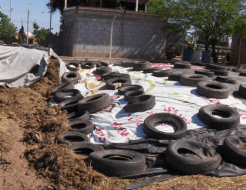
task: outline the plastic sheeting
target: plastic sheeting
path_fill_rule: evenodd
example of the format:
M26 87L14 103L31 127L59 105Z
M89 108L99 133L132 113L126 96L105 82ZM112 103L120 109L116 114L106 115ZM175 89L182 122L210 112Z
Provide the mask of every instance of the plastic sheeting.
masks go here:
M93 69L86 70L82 69L78 71L81 75L81 80L75 87L80 90L83 96L87 96L96 93L108 93L112 99L112 104L107 108L99 112L92 115L92 120L96 128L90 136L91 142L104 144L119 143L125 143L131 140L137 140L146 137L146 134L144 133L142 124L145 118L151 114L163 112L176 114L185 120L188 130L202 128L206 127L206 125L200 121L197 115L199 109L203 106L211 104L225 104L238 110L240 114L241 124L246 124L246 105L240 100L231 95L226 99L220 99L208 98L198 95L195 87L184 86L177 82L167 80L167 77L162 77L160 78L152 76L152 74L145 74L142 72L136 72L129 68L124 68L117 66L112 66L113 71L118 71L122 73L128 73L131 77L132 83L143 86L146 94L154 95L156 100L156 105L153 109L143 112L129 113L125 112L123 108L128 102L124 100L124 96L119 96L116 90L107 90L105 86L105 82L100 80L100 76L94 76ZM166 132L173 132L174 128L168 125L164 126L161 125L156 127ZM173 65L164 64L160 63L151 65L154 67L158 66L164 69L168 69L173 67ZM190 73L194 73L194 70L188 69L175 69L175 72ZM192 69L202 69L202 67L193 66ZM233 92L240 85L235 85L234 89L230 87Z
M28 49L21 47L0 46L0 86L6 85L9 87L13 87L26 86L31 84L39 80L46 73L47 67L49 63L49 58L52 56L59 59L60 63L60 67L59 76L60 76L66 71L66 67L64 62L56 55L52 49L49 56L47 52L34 49Z
M116 90L107 90L104 82L100 80L100 76L94 76L92 70L78 70L82 78L80 82L75 87L80 90L83 96L87 96L97 93L108 93L112 99L112 104L107 108L99 112L92 115L92 120L96 128L90 136L91 142L104 144L106 149L119 149L132 150L144 154L146 158L147 170L142 174L131 176L126 176L122 178L142 178L125 189L133 189L146 186L152 183L167 180L179 176L184 175L169 168L165 161L165 155L166 147L174 140L160 140L148 138L143 129L143 122L146 117L152 114L163 112L176 114L185 120L188 128L187 135L182 139L191 139L199 141L206 145L215 149L220 153L221 146L225 138L231 135L242 136L246 137L246 106L241 100L231 95L226 99L220 99L208 98L198 95L195 88L181 85L179 82L172 81L168 81L166 77L158 78L151 75L133 71L129 68L125 68L113 66L113 71L117 71L130 74L133 84L138 84L143 86L146 94L154 95L156 99L156 105L153 109L143 112L129 113L125 112L123 108L128 102L124 101L123 96L119 96ZM210 104L225 104L238 110L240 115L240 124L238 128L219 131L207 128L200 120L197 115L198 112L201 107ZM222 156L223 159L218 169L204 174L219 177L245 175L246 169L237 166L229 162ZM238 89L240 83L244 82L244 79L237 76L235 78L240 78L238 84L233 85L227 84L231 90L231 94ZM173 126L156 126L161 130L168 132L174 131ZM168 70L173 65L165 64L153 64L152 67L161 67ZM176 72L189 73L194 73L194 70L185 70L175 69ZM192 69L202 69L202 67L194 67L193 65ZM229 73L234 77L234 74Z

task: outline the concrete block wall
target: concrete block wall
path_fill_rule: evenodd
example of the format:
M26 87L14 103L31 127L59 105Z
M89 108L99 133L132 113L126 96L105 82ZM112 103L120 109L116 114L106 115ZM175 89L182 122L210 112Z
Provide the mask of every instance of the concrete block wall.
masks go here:
M158 15L138 13L126 11L106 9L79 7L77 8L73 8L65 9L63 17L64 19L64 23L71 23L71 18L73 18L73 32L69 33L70 42L68 56L81 57L109 57L111 21L116 14L113 30L112 53L112 57L119 58L121 57L126 58L151 59L160 59L164 58L168 41L167 37L169 33L161 30L165 25L165 23L161 21ZM175 44L180 46L181 39L181 35L175 35Z

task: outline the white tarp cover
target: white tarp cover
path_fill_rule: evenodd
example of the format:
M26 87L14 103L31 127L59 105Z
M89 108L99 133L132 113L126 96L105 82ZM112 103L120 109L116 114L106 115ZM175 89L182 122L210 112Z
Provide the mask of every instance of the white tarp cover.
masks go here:
M26 86L31 84L39 80L46 73L47 67L49 63L49 57L53 56L59 59L60 63L60 69L59 73L60 77L66 70L66 67L64 62L54 53L52 48L49 56L47 52L39 50L33 49L29 49L21 47L17 47L3 46L0 45L0 86L6 85L9 87L13 87ZM33 73L30 72L35 66L38 67L37 71Z
M146 94L154 95L156 100L156 105L153 109L143 112L129 113L125 112L123 108L128 102L124 101L124 97L118 95L117 90L107 90L105 87L105 82L100 81L100 76L96 76L92 73L93 69L87 70L81 69L79 72L82 78L76 86L76 88L80 90L83 96L88 96L97 93L108 93L112 99L112 104L104 110L92 115L92 120L96 128L90 136L91 142L107 144L114 143L122 143L127 142L130 140L136 140L146 136L143 130L143 121L148 116L155 113L166 112L176 114L185 120L188 130L206 127L200 120L197 115L199 109L203 106L211 104L225 104L238 110L240 114L241 124L246 124L246 107L242 102L242 101L231 96L226 99L216 99L203 97L198 95L195 87L182 86L179 82L172 81L168 81L167 77L159 78L155 77L150 74L145 74L141 72L135 72L128 70L131 68L124 68L116 66L113 66L113 71L117 71L130 74L131 78L133 84L138 84L143 86ZM157 127L158 129L163 131L170 132L174 131L173 126L163 124ZM162 64L153 64L152 67L161 67L164 69L169 69L172 65L160 63ZM192 69L202 69L202 67L193 66Z

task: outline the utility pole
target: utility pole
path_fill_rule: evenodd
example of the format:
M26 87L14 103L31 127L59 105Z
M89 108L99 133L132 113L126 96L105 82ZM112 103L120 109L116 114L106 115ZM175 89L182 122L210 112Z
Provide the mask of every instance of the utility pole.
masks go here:
M10 23L12 19L12 0L10 0Z
M30 10L28 10L27 21L27 45L29 42L29 37L28 39L29 29L29 18Z
M136 4L135 11L138 12L138 0L136 0Z
M52 0L50 0L50 8L51 6L50 15L50 32L51 34L51 30L52 18Z

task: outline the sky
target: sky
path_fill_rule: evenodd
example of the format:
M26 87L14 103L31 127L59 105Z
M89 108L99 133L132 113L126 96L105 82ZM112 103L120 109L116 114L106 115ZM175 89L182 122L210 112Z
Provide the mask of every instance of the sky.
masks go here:
M50 0L12 0L12 22L17 28L18 32L21 27L21 26L23 22L24 29L26 33L27 27L27 17L28 9L30 10L29 23L29 31L33 33L33 22L36 22L41 27L46 28L50 28L50 15L49 10L46 5L49 1ZM52 33L55 33L59 31L60 25L60 13L61 12L57 11L56 12L52 14ZM10 2L11 0L0 0L0 11L7 15L8 16L10 16Z

